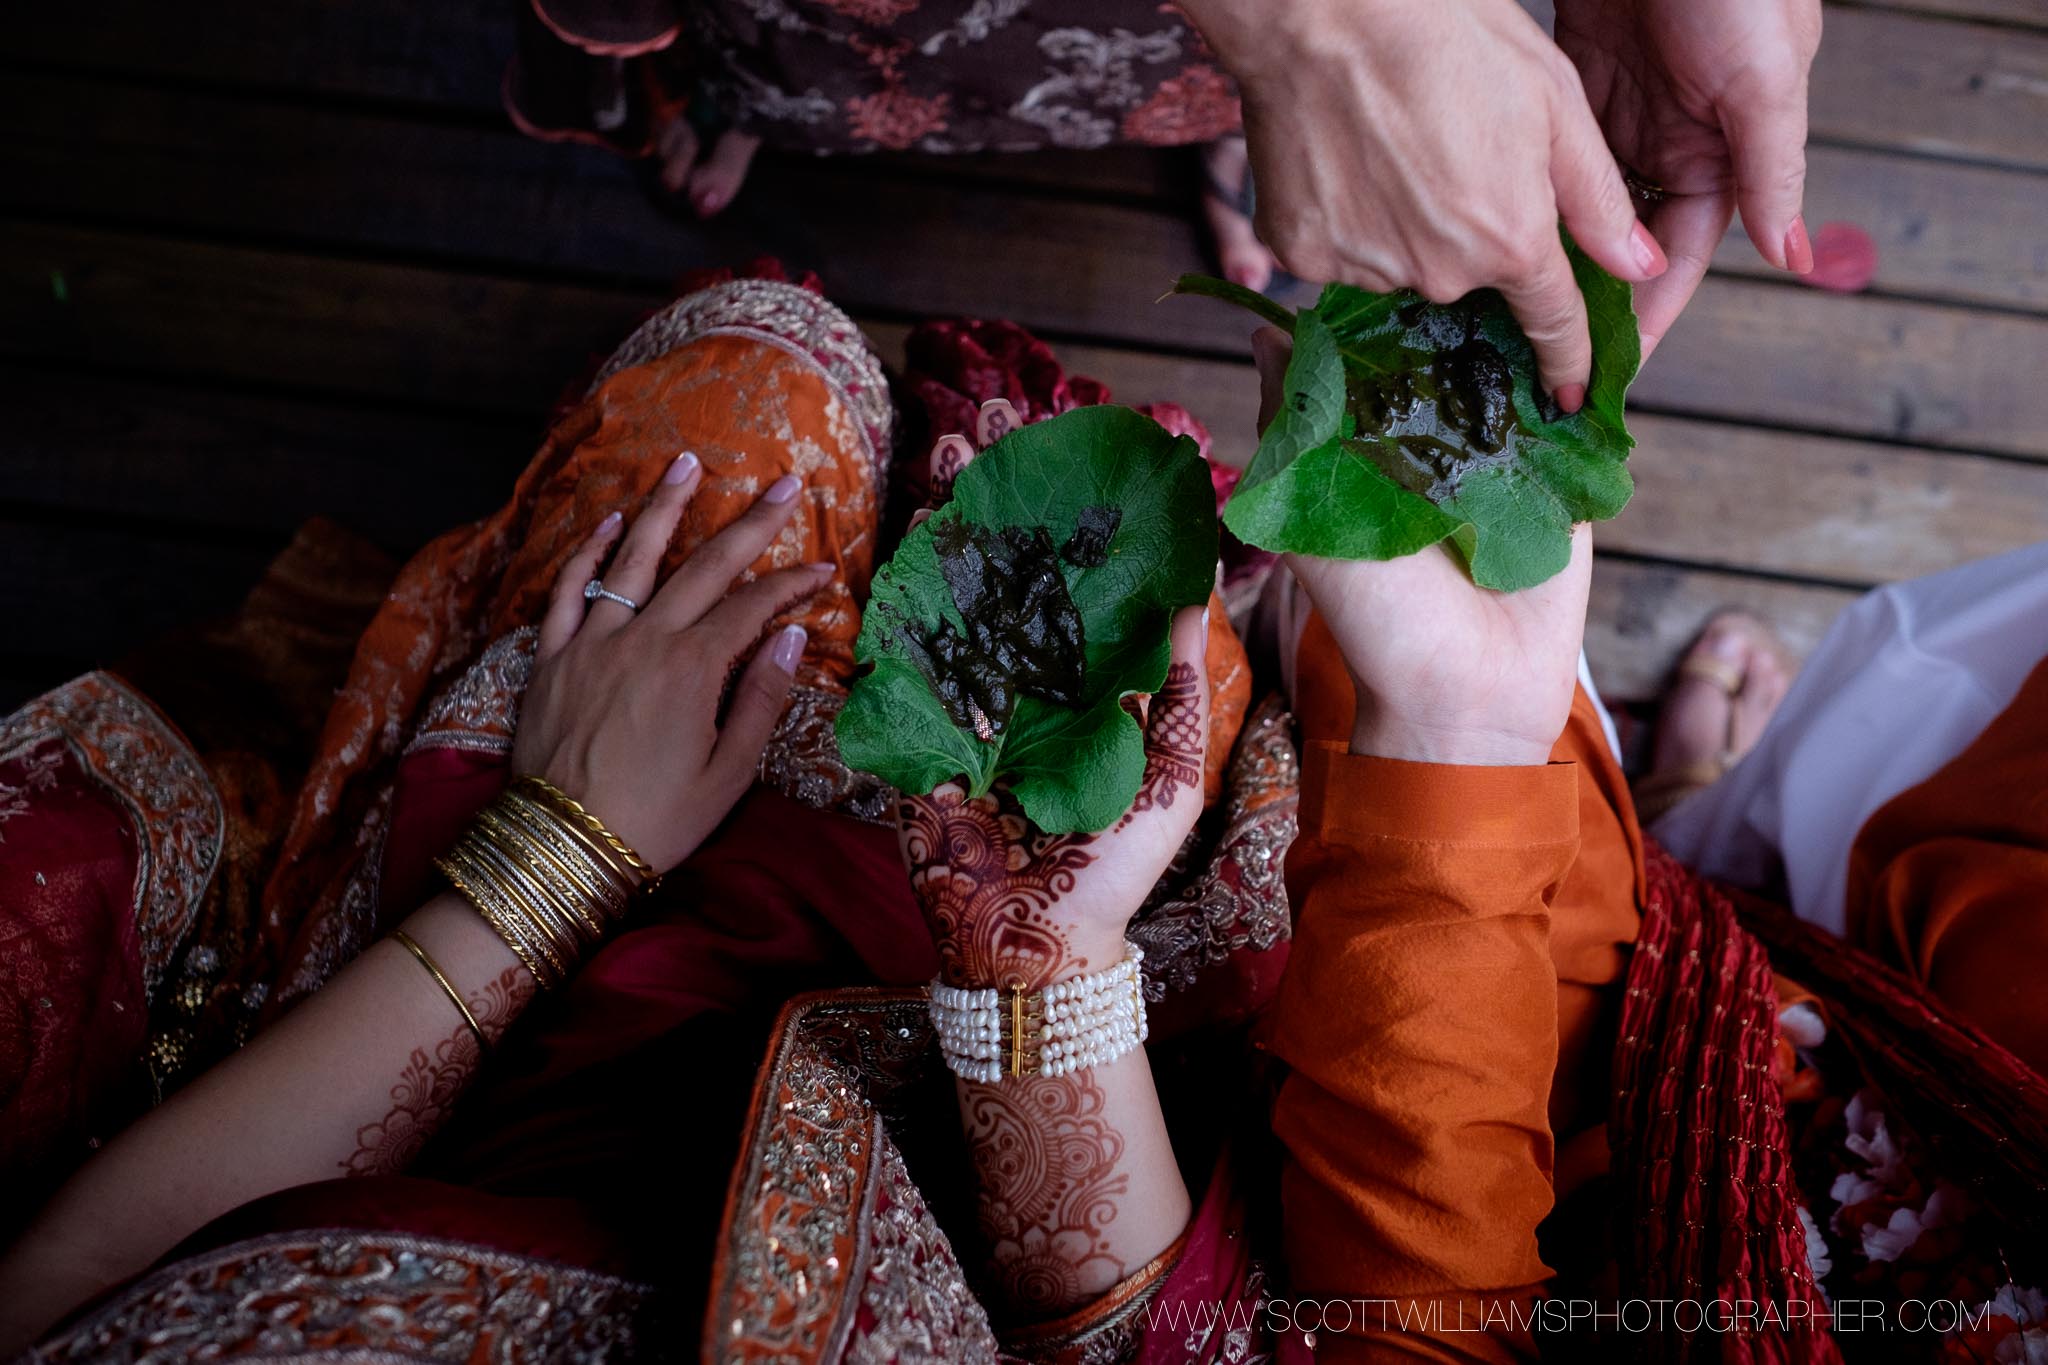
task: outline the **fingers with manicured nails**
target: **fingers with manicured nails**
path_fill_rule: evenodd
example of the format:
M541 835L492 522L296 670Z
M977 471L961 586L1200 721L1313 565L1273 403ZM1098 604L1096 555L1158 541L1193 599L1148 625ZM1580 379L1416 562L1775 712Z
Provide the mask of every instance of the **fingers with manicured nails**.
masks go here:
M603 573L603 588L645 607L654 591L660 564L681 520L685 506L701 480L701 463L695 454L685 451L670 463L649 498L648 503L628 529L618 552ZM602 629L616 630L632 619L634 613L623 605L600 597L591 603L588 621Z
M1804 186L1807 127L1807 88L1803 64L1750 79L1718 105L1734 164L1738 203L1745 230L1762 257L1773 265L1802 275L1811 271L1814 258L1801 213Z
M617 538L623 525L623 516L616 510L606 516L566 560L551 590L548 607L541 624L536 657L542 661L552 658L569 642L584 622L587 606L584 596L585 585L596 575L605 555Z
M1254 359L1260 382L1260 405L1257 421L1257 429L1261 434L1277 415L1284 400L1284 378L1286 368L1291 358L1292 339L1278 327L1264 326L1255 331L1251 340Z
M1014 406L1005 399L997 398L983 403L979 410L976 429L976 445L983 450L1023 424L1020 416Z
M707 768L715 779L737 795L751 782L762 753L781 716L808 638L802 625L786 625L763 642L740 676Z
M941 504L950 497L954 481L976 454L975 447L962 435L950 434L943 436L935 443L929 459L930 499L935 506Z
M1591 369L1591 344L1584 302L1560 240L1553 236L1534 270L1522 278L1501 283L1498 288L1534 347L1541 383L1563 412L1576 412L1582 404Z
M695 550L648 605L647 617L669 630L681 631L696 622L726 595L734 580L769 548L798 504L803 482L792 473L775 480L747 511Z
M1735 200L1731 191L1719 191L1707 194L1674 196L1650 209L1649 220L1668 257L1670 268L1657 279L1635 287L1634 300L1642 342L1642 357L1646 362L1693 296L1731 220Z
M1667 264L1657 242L1638 220L1627 186L1569 63L1562 64L1570 86L1561 92L1553 122L1550 173L1558 211L1577 245L1602 267L1620 279L1638 283L1662 274Z
M816 593L832 580L838 566L828 562L793 567L770 572L730 592L697 622L699 634L728 660L735 659L759 639L768 622L775 616Z

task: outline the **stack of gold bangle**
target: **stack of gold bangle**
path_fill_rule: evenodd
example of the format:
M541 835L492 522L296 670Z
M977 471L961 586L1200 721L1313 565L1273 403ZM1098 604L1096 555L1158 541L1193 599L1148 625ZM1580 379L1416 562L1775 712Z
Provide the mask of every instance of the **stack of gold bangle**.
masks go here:
M435 863L455 888L469 900L545 989L561 984L584 955L620 919L634 890L653 873L648 864L586 809L544 779L531 775L517 778L498 799L482 811L454 848Z

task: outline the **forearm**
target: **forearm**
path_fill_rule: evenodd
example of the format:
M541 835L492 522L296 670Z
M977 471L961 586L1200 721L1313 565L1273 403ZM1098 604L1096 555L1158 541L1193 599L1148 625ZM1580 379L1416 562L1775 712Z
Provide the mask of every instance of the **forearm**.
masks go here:
M1052 1078L1033 1077L988 1084L958 1081L960 1110L974 1161L981 1228L990 1275L1015 1318L1048 1318L1081 1306L1104 1293L1167 1250L1186 1228L1191 1203L1172 1150L1147 1058L1140 1047L1107 1064Z
M1292 1069L1276 1105L1274 1127L1291 1154L1283 1192L1293 1287L1303 1295L1406 1304L1409 1318L1389 1308L1385 1333L1412 1355L1511 1357L1526 1343L1457 1333L1461 1304L1468 1325L1490 1304L1528 1298L1548 1275L1536 1248L1535 1229L1551 1205L1551 1143L1545 1111L1556 1055L1555 979L1548 944L1548 901L1576 850L1575 768L1472 769L1366 759L1324 751L1305 763L1302 837L1288 865L1298 918L1296 941L1276 1005L1270 1044ZM1355 1337L1332 1348L1370 1353L1381 1323L1367 1312ZM1449 1333L1439 1352L1426 1323L1434 1302Z
M252 1199L305 1182L401 1170L445 1119L480 1063L479 1043L445 991L408 951L389 938L373 946L319 991L238 1053L203 1075L114 1140L67 1183L0 1263L0 1353L8 1352L80 1300L139 1271L206 1222ZM465 901L445 894L411 916L402 927L430 956L466 1002L486 1036L495 1039L531 998L534 983L505 944Z

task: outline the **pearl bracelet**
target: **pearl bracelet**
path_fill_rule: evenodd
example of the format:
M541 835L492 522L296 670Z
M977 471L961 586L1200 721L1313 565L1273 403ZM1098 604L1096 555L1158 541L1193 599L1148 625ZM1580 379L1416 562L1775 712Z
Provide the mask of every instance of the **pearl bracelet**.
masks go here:
M1040 990L954 987L935 981L930 988L929 1008L946 1063L956 1076L988 1084L1009 1077L1053 1077L1113 1061L1142 1045L1149 1033L1140 975L1143 953L1136 945L1129 945L1126 957L1103 971L1069 979Z

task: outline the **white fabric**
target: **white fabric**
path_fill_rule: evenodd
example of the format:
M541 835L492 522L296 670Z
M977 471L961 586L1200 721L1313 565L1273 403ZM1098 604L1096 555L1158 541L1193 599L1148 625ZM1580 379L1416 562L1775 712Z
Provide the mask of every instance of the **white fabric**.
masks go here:
M1591 701L1599 719L1611 752L1618 764L1622 762L1621 747L1617 727L1595 684L1587 657L1582 648L1578 663L1578 680Z
M1738 885L1762 890L1782 881L1796 913L1839 934L1844 929L1847 864L1853 842L1869 816L1895 795L1929 777L1972 742L2007 705L2048 650L2048 542L1945 572L1880 588L1846 608L1806 663L1755 749L1719 782L1679 804L1653 828L1656 835L1684 864Z

